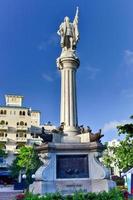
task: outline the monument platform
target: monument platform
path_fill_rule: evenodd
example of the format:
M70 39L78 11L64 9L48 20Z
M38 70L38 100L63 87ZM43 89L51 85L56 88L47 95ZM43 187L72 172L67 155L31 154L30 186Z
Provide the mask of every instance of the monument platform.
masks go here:
M87 143L81 143L77 144L71 143L72 144L60 143L52 143L44 144L37 148L40 158L44 163L44 165L40 167L37 171L35 175L37 180L30 186L30 190L34 193L40 193L40 194L60 192L62 194L70 194L80 190L84 192L94 192L107 191L111 188L115 186L113 181L109 180L109 171L99 162L99 158L101 155L102 150L103 152L104 147L101 143L97 142L91 142Z

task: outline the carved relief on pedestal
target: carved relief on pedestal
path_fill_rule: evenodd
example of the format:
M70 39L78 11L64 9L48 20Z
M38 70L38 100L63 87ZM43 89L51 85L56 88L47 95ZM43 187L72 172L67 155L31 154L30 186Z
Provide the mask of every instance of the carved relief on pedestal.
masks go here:
M101 157L101 153L99 152L93 152L89 154L89 164L90 170L89 168L90 174L90 178L93 179L104 179L108 178L106 179L110 178L110 173L108 169L104 166L102 164L99 160L99 157Z
M37 154L39 155L39 159L43 162L43 165L36 171L35 176L36 178L34 179L39 180L44 180L45 178L44 179L45 174L44 174L46 170L46 168L49 168L50 166L51 158L48 153L39 153L41 154Z

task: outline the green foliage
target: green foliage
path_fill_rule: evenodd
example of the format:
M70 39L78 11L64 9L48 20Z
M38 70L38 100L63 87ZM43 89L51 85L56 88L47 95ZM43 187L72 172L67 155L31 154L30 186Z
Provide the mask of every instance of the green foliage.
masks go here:
M131 168L132 168L133 164L133 140L128 139L124 139L126 140L121 141L119 146L117 147L116 147L115 151L116 163L120 170L121 168L121 171L126 171Z
M120 125L122 126L117 126L119 136L121 134L125 134L127 139L130 138L132 138L133 136L133 125L131 122L130 124Z
M11 169L12 176L15 178L17 178L19 174L20 169L21 170L25 170L26 175L27 177L26 179L29 184L31 181L31 175L34 174L37 169L41 166L42 162L40 161L38 156L36 152L33 147L28 147L24 146L20 148L19 153L16 158L13 162L13 163L10 169Z
M124 186L124 179L125 178L114 175L113 177L112 175L112 180L115 181L117 186Z
M28 147L24 146L25 147L21 147L18 155L18 160L17 165L21 168L25 168L26 173L30 170L32 170L33 172L34 168L38 167L35 165L39 164L36 162L36 154L33 148L32 147Z
M114 160L113 156L110 155L110 152L113 152L115 150L113 148L106 145L106 150L104 152L103 157L103 161L104 165L108 168L110 168L111 165L113 160Z
M4 150L4 149L0 147L0 157L6 158L7 156L7 155Z
M119 168L123 171L127 171L129 169L133 166L133 123L128 124L122 125L117 127L118 131L118 133L119 135L123 134L125 135L125 139L119 143L121 144L116 148L115 153L117 161L117 164ZM133 116L129 117L132 119L133 119Z
M124 200L124 196L120 190L116 189L113 189L108 192L94 193L88 193L76 192L75 194L71 195L62 196L62 195L58 193L52 194L48 194L44 196L39 197L39 195L34 195L30 193L29 194L27 193L24 199L25 200Z
M16 181L19 175L19 171L22 169L17 165L18 161L18 157L17 156L15 160L14 158L12 165L10 167L12 177L13 177Z
M104 163L106 167L110 167L111 163L113 162L120 170L125 172L131 168L132 168L133 164L133 123L128 124L122 125L121 125L117 127L118 131L118 135L124 134L123 135L126 137L121 141L120 142L119 146L111 147L111 150L110 147L107 147L107 149L104 154L103 159L103 163ZM133 119L133 116L129 117L132 119ZM112 152L111 154L108 152Z

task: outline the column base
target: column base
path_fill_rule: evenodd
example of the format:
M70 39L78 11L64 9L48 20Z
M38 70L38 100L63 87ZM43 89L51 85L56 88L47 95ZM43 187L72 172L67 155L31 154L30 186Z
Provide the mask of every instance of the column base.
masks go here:
M78 134L79 132L78 133L78 128L73 126L67 126L69 127L65 126L63 132L64 130L64 134L66 134L68 136L74 136Z
M64 135L66 135L62 137L61 142L64 143L80 143L81 142L81 138L77 136L78 132L78 129L76 127L72 127L68 126L70 127L64 127Z
M61 143L81 143L81 138L76 136L63 136L61 139Z

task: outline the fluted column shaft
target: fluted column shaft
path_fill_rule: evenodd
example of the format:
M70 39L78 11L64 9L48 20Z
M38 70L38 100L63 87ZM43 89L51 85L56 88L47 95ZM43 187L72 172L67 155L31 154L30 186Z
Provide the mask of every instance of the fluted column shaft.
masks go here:
M61 62L62 66L61 71L61 101L60 120L61 124L63 121L65 125L64 128L64 132L70 131L75 132L77 132L78 121L77 114L77 104L76 85L76 72L79 65L79 61L77 59L73 58L61 58Z

